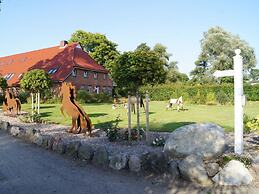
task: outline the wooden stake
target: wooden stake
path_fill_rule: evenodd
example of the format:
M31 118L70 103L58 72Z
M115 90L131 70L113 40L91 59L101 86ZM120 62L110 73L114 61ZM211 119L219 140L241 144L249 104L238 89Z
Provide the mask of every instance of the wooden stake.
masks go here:
M146 140L148 143L149 139L149 96L147 91L146 93Z
M128 140L131 140L131 106L130 99L130 95L128 95Z
M139 142L140 138L140 113L139 106L140 108L139 104L140 106L140 101L139 96L140 98L138 91L136 94L136 101L137 109L136 107L137 115L137 138Z

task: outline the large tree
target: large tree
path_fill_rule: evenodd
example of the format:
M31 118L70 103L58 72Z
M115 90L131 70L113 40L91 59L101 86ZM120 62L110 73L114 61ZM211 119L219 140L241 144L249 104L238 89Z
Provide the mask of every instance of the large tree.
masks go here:
M166 82L169 83L183 82L187 82L189 80L189 76L188 78L187 74L183 73L180 72L177 65L178 63L177 61L173 61L169 63L168 66L167 74L166 78Z
M219 27L211 27L208 31L204 33L204 37L201 41L201 52L198 59L195 63L196 67L191 73L192 77L198 81L209 80L211 79L211 74L217 70L222 70L233 69L233 56L235 55L234 51L238 48L241 49L241 54L243 58L245 72L251 71L251 68L255 67L256 61L254 49L249 46L247 42L239 38L239 36L230 33Z
M113 64L112 76L118 87L128 89L134 93L138 90L140 86L148 84L165 83L166 72L163 65L164 65L163 60L161 60L157 53L151 50L147 49L138 49L144 46L143 44L138 46L136 50L132 52L125 52L116 59Z
M32 101L32 114L34 114L34 109L36 110L39 115L40 105L40 93L41 93L49 89L51 85L51 80L48 75L44 70L35 69L30 71L25 74L20 82L21 88L30 92L31 93ZM36 102L36 106L34 106L34 99ZM35 96L35 100L34 98Z
M73 42L79 42L85 51L89 53L92 58L96 60L97 63L104 66L109 70L111 69L110 66L111 62L115 60L119 53L117 50L117 44L107 39L108 38L104 35L99 33L95 33L87 32L82 30L78 30L72 34L70 40L68 41Z

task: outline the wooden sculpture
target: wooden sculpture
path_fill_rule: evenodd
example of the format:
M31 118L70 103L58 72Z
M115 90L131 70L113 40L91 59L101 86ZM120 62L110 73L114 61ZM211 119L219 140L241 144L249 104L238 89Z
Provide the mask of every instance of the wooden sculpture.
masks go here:
M11 93L11 91L7 89L5 93L5 97L3 103L3 111L6 112L10 113L14 115L18 115L20 113L21 109L21 103L19 99L20 98L15 97L13 93L12 91Z
M91 136L92 126L91 120L87 114L84 110L75 99L75 87L70 83L68 83L64 82L61 87L60 94L62 97L62 105L60 109L63 116L64 116L64 110L72 119L72 127L67 131L70 133L78 134L79 133L86 133L88 130L89 136Z

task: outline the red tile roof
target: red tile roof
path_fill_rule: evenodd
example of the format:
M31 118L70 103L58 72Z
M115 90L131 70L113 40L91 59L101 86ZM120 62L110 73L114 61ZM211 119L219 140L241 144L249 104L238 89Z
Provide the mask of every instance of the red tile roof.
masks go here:
M4 57L0 57L0 74L3 76L13 73L14 75L7 81L9 85L17 85L20 80L19 76L25 73L30 70L35 69L43 69L47 72L52 69L57 69L56 73L50 74L53 81L64 81L71 73L73 69L77 67L89 70L100 72L107 73L107 70L102 66L96 63L87 53L83 51L78 43L71 43L63 47L57 46L28 52Z

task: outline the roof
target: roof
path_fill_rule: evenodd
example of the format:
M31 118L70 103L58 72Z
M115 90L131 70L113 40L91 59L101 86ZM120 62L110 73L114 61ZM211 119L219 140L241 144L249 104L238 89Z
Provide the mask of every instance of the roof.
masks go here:
M84 52L79 44L80 43L70 43L63 47L58 46L37 50L28 52L4 57L0 57L0 74L5 77L6 77L8 85L16 85L20 82L21 75L32 69L42 69L47 72L51 72L50 76L53 81L64 81L71 73L74 68L81 68L94 71L106 73L108 72L104 67L96 63L96 61L91 58L88 53ZM9 79L7 78L9 74Z

